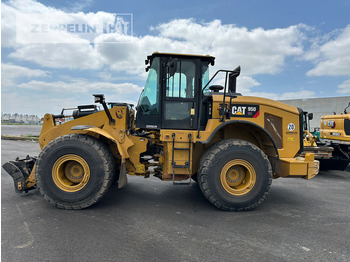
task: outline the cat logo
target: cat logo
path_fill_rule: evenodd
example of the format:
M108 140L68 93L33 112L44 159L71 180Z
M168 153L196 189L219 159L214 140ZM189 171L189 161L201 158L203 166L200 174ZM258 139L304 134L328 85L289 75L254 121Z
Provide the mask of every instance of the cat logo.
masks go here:
M335 122L333 119L332 121L328 121L328 127L335 128Z
M259 105L238 104L237 104L233 104L231 108L231 116L236 117L243 117L254 118L258 117L260 113L259 109Z
M246 107L244 106L240 106L236 107L238 106L233 106L232 109L232 114L235 115L245 115L245 113Z

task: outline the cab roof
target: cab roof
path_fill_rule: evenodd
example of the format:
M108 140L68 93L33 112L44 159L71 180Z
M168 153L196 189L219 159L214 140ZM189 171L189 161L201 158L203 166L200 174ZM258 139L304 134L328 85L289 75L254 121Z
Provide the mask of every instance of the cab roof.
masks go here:
M208 55L201 55L187 54L169 53L165 53L153 52L152 55L148 56L147 57L148 60L151 61L156 57L165 57L180 58L201 59L201 60L210 62L213 66L214 64L215 57Z

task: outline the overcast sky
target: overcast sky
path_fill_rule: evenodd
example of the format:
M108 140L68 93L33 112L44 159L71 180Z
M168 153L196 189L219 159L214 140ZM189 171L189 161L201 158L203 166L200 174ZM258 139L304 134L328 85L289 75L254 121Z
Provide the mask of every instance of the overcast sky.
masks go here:
M19 113L43 115L47 112L58 114L62 108L93 103L92 93L104 93L107 101L137 103L147 75L144 71L144 59L154 51L182 53L209 54L216 57L216 63L211 72L220 69L232 69L241 64L242 71L238 81L238 91L245 95L260 96L273 99L284 99L341 96L350 96L350 0L326 1L277 1L246 0L232 1L182 1L113 1L109 0L55 1L14 0L1 2L1 34L2 54L1 79L2 113ZM94 34L77 34L90 25L105 23L115 25L115 14L120 14L127 26L125 32L101 32L97 30ZM51 30L47 28L64 24L66 30ZM40 25L36 30L33 25ZM30 33L21 35L24 31Z

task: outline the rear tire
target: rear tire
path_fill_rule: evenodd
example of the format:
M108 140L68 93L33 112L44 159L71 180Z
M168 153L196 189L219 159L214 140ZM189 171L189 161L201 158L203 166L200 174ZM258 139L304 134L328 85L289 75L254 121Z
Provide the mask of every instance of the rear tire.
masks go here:
M90 136L78 134L70 134L55 139L48 144L39 155L36 166L36 181L39 189L44 198L57 207L67 209L81 209L89 207L100 200L108 190L114 180L115 172L115 168L114 159L107 146L95 138Z
M263 202L267 195L272 181L272 169L269 161L266 155L256 146L246 141L232 139L225 140L215 144L204 153L199 164L198 179L199 185L206 198L214 205L218 208L227 211L244 211L254 209Z

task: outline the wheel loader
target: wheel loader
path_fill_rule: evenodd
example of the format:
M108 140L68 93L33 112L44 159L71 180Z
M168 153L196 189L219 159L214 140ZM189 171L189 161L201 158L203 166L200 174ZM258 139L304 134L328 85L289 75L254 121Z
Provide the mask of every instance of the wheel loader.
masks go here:
M163 53L155 52L145 60L148 77L136 108L126 103L107 103L103 94L93 94L95 104L78 106L72 113L67 114L65 108L59 115L45 114L39 141L41 152L38 157L29 157L6 163L3 167L13 177L16 192L25 192L36 187L46 200L57 207L67 209L84 209L99 201L115 182L121 188L127 184L127 175L142 176L148 178L151 174L164 181L169 181L175 184L189 184L193 181L197 182L205 197L217 208L227 211L242 211L254 209L261 204L267 195L273 178L290 177L312 179L319 172L319 163L311 152L300 158L303 147L303 111L298 108L264 98L244 96L236 92L236 80L240 73L240 66L233 70L218 70L209 80L209 67L214 64L215 58L210 56ZM219 74L225 79L223 85L214 84ZM62 118L71 120L59 125L55 122Z
M348 114L346 110L350 106L350 102L342 114L327 115L321 116L321 122L319 131L310 132L305 125L304 154L310 152L315 153L315 158L320 161L320 168L323 170L345 170L350 162L350 114ZM305 117L304 122L307 122L312 119L312 113L303 112Z

